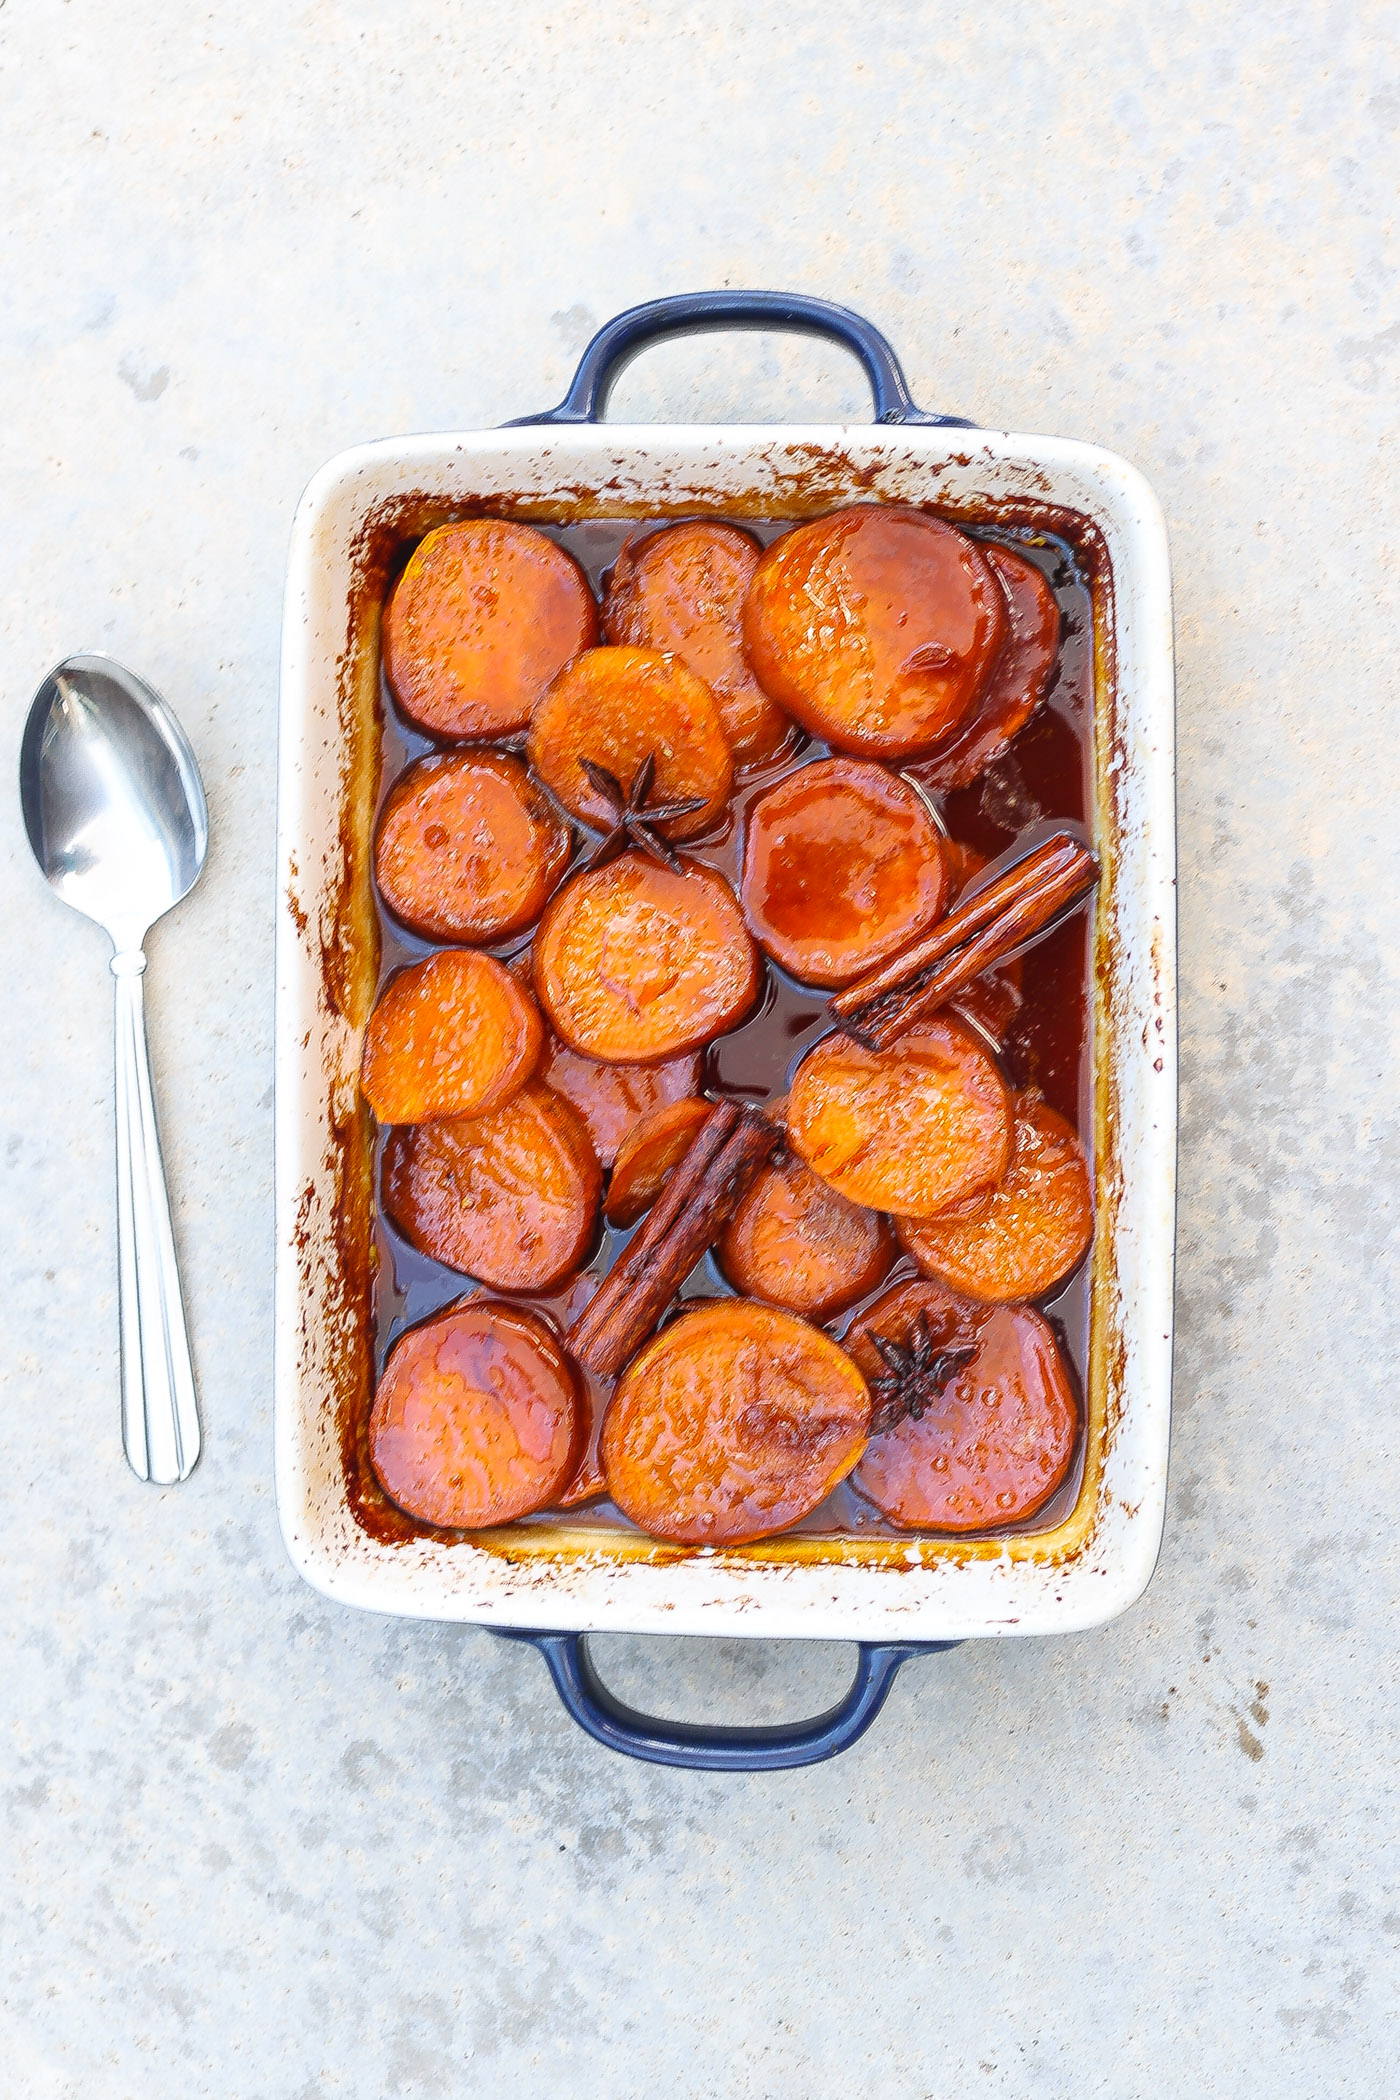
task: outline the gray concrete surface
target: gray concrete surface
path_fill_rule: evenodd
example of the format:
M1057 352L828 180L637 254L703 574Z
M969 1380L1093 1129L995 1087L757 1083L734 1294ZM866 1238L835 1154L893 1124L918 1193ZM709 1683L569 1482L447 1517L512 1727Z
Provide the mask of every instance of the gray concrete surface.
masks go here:
M53 659L88 644L138 664L176 704L204 761L215 832L206 881L152 945L153 1030L209 1437L195 1480L154 1494L127 1476L118 1449L107 983L101 939L50 901L29 866L12 791L1 792L5 1319L0 2091L19 2100L317 2100L323 2096L1025 2096L1372 2095L1393 2082L1396 1965L1395 1622L1396 730L1399 75L1384 5L840 5L516 0L516 5L0 0L0 743L12 762L28 695ZM329 453L385 432L490 424L554 400L595 321L656 292L721 283L793 286L849 301L887 328L926 403L1118 447L1156 484L1174 538L1180 663L1184 1119L1178 1401L1169 1536L1147 1599L1108 1631L1063 1642L972 1646L909 1671L861 1749L812 1773L733 1781L669 1775L599 1753L562 1717L536 1660L467 1631L387 1623L328 1606L296 1580L280 1549L270 1478L271 1043L274 739L281 566L297 492ZM861 412L854 369L809 347L715 340L638 366L616 407L646 418ZM671 1711L779 1715L824 1702L848 1666L837 1651L612 1642L616 1682Z

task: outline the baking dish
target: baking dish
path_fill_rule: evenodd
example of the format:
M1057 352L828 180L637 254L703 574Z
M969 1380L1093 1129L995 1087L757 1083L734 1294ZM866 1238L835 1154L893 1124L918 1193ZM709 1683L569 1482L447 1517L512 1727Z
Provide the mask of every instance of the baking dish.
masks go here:
M612 1747L667 1763L749 1768L807 1762L845 1747L869 1724L904 1658L967 1638L1082 1631L1123 1611L1147 1586L1161 1539L1169 1433L1175 1137L1173 697L1169 564L1162 516L1144 479L1120 458L1087 444L990 430L917 410L885 338L847 310L791 295L725 292L662 300L618 317L595 337L560 408L499 430L381 441L339 455L311 481L294 521L286 599L280 723L277 1094L276 1462L279 1515L293 1563L329 1597L404 1616L474 1622L537 1642L575 1719ZM371 1128L356 1081L378 958L369 856L380 730L379 615L387 578L402 545L450 518L487 511L538 523L693 516L800 520L853 500L931 505L950 520L1050 531L1071 546L1091 589L1094 634L1093 831L1103 870L1093 947L1093 1104L1097 1226L1092 1257L1083 1479L1072 1509L1049 1529L996 1537L780 1537L731 1551L684 1551L559 1520L465 1538L431 1538L381 1524L361 1491L360 1442L371 1391ZM803 329L832 335L862 359L875 396L874 426L624 427L598 423L617 366L645 343L686 329L735 325ZM612 1701L592 1672L581 1636L601 1630L841 1639L863 1643L852 1692L833 1713L788 1729L715 1731L645 1721Z

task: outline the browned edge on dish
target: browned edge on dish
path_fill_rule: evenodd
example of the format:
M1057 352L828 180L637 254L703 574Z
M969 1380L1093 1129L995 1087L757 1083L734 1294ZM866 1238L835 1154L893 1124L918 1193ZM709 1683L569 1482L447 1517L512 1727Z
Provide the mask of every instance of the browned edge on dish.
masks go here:
M380 614L387 584L403 546L440 524L486 514L551 526L630 517L809 518L841 502L881 494L881 465L851 465L830 448L804 441L770 448L776 483L739 496L672 481L663 495L626 499L621 478L568 487L547 499L444 499L426 490L400 495L366 514L353 547L345 642L337 667L337 726L341 756L341 816L336 861L319 884L293 868L286 902L319 978L324 1012L343 1021L357 1044L369 1014L379 958L371 881L371 824L382 722L378 675ZM873 1566L905 1571L927 1564L1009 1558L1067 1567L1089 1554L1106 1497L1105 1466L1121 1419L1127 1343L1112 1257L1123 1185L1118 1145L1117 1082L1106 1048L1126 958L1116 920L1125 750L1119 723L1112 564L1104 538L1092 519L1049 501L1049 481L1026 469L1047 491L986 502L930 501L919 506L964 525L1000 525L1058 536L1073 545L1087 581L1093 612L1095 845L1104 869L1093 942L1093 1097L1096 1227L1091 1263L1084 1470L1076 1504L1049 1530L968 1539L911 1533L896 1538L783 1536L707 1556L714 1561ZM646 1537L557 1522L466 1534L427 1531L397 1510L380 1492L369 1465L366 1442L372 1384L372 1127L352 1076L328 1074L330 1131L323 1199L308 1181L299 1206L296 1242L303 1360L313 1354L313 1317L329 1336L325 1414L334 1424L347 1505L359 1529L382 1545L428 1539L480 1549L519 1563L565 1558L667 1564L691 1555ZM1154 949L1151 961L1155 999L1160 1008L1162 958ZM299 893L303 888L321 897L314 919ZM952 462L968 466L974 450Z

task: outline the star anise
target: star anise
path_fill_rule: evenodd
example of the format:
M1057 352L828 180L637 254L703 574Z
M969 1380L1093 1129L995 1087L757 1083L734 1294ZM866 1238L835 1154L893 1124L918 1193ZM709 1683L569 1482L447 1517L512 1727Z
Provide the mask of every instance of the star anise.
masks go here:
M872 1331L869 1337L887 1369L870 1381L874 1403L869 1435L886 1433L906 1417L918 1420L932 1406L948 1383L971 1362L977 1352L974 1345L941 1350L934 1342L927 1313L919 1313L910 1337L903 1345Z
M584 864L595 869L606 865L630 846L637 847L678 874L683 866L675 850L656 827L704 807L705 796L681 798L669 803L649 804L656 771L655 754L650 754L639 764L625 793L616 775L582 755L578 761L594 790L607 803L609 815L602 839Z

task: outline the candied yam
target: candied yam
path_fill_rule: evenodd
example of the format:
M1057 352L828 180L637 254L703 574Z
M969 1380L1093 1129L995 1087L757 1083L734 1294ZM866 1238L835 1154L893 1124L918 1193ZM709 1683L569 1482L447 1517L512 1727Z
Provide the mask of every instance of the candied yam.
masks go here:
M837 748L879 757L907 757L926 751L956 728L969 711L998 652L1008 623L1003 593L981 549L953 527L914 509L870 505L852 507L794 529L772 543L761 558L745 604L744 630L747 652L759 681L802 725Z
M1071 1272L1089 1244L1094 1224L1087 1158L1072 1126L1034 1093L1016 1100L1012 1156L1004 1176L992 1190L926 1220L896 1220L900 1241L924 1272L977 1302L996 1302L1041 1297Z
M598 639L597 608L585 574L573 558L534 528L504 521L480 519L440 527L420 541L392 594L384 618L384 661L389 682L403 711L430 733L453 738L492 738L523 729L542 693L562 666Z
M637 853L627 853L603 868L579 873L554 896L542 919L533 947L536 990L556 1030L576 1051L605 1061L623 1063L659 1061L698 1047L736 1024L752 1006L761 979L758 955L728 884L714 871L690 862L677 874Z
M982 973L948 1002L948 1011L963 1018L983 1031L996 1044L1002 1044L1022 1004L1020 985L1020 963L1018 959L1010 964Z
M921 797L910 784L873 762L840 758L815 762L791 774L756 801L747 820L741 893L746 920L759 942L780 965L802 981L826 988L847 984L894 953L941 917L950 888L940 833Z
M607 1064L582 1055L551 1035L537 1073L541 1081L570 1100L584 1120L599 1161L605 1169L613 1166L621 1143L642 1118L661 1105L696 1095L701 1083L701 1057L694 1052L654 1065Z
M871 1437L852 1483L898 1526L956 1532L994 1529L1026 1519L1042 1508L1068 1475L1078 1434L1079 1410L1070 1375L1051 1327L1027 1305L975 1306L958 1300L938 1283L917 1281L895 1287L858 1318L845 1339L852 1357L872 1382L887 1368L870 1337L908 1346L922 1316L937 1350L973 1349L972 1360L954 1374L917 1419L909 1415L885 1432Z
M607 642L674 654L712 692L733 755L741 762L761 763L775 755L793 731L792 721L758 683L743 647L743 603L760 556L760 544L748 533L728 524L693 520L658 531L622 547L606 590L600 617Z
M537 1064L544 1040L543 1024L530 990L499 962L470 950L451 948L397 971L382 991L367 1027L361 1069L361 1088L381 1124L409 1124L436 1118L480 1115L502 1105L525 1084Z
M569 860L572 834L518 759L499 754L455 753L421 759L395 782L379 821L375 851L375 876L386 904L402 923L428 939L487 943L528 925L538 916Z
M387 1495L412 1517L435 1526L472 1530L514 1521L554 1500L578 1466L584 1424L576 1373L554 1337L540 1320L516 1309L475 1302L453 1309L404 1334L392 1349L374 1397L369 1436L371 1463Z
M596 1448L589 1448L579 1464L574 1477L562 1491L552 1498L552 1505L561 1511L576 1508L606 1496L608 1490L599 1452Z
M707 1120L713 1104L707 1100L692 1098L656 1107L636 1125L619 1149L604 1207L609 1222L623 1229L636 1222L655 1201L668 1174L683 1157L701 1125Z
M938 1015L881 1053L870 1052L838 1034L825 1038L808 1053L797 1069L789 1095L788 1138L793 1148L821 1178L854 1203L908 1217L929 1217L997 1182L1010 1155L1011 1115L1007 1089L989 1053L962 1024Z
M736 1290L821 1323L827 1321L875 1288L889 1269L895 1254L895 1240L888 1222L877 1213L847 1201L789 1152L761 1171L721 1235L716 1252L723 1273Z
M907 1345L921 1322L925 1324L936 1353L967 1349L974 1344L985 1309L964 1300L939 1283L915 1278L896 1284L853 1320L845 1336L845 1346L872 1382L887 1369L871 1339L875 1335L901 1346Z
M603 1425L602 1452L610 1495L626 1516L654 1536L691 1545L735 1545L781 1530L813 1510L852 1468L865 1445L870 1399L864 1379L847 1354L824 1333L787 1313L744 1300L721 1300L682 1313L642 1350L623 1374Z
M580 1116L565 1099L534 1082L502 1108L481 1117L440 1120L393 1131L384 1154L381 1204L396 1227L420 1252L493 1288L511 1291L551 1290L581 1264L595 1235L603 1177Z
M967 786L1005 749L1033 715L1048 690L1058 654L1061 616L1054 592L1040 569L1026 557L1000 545L986 542L982 549L1002 588L1008 612L1007 636L973 708L945 746L920 768L920 776L931 788L947 791Z
M591 826L607 829L612 814L607 800L588 776L583 760L605 770L626 791L647 758L655 760L649 804L654 807L697 798L700 807L657 826L666 837L684 839L705 830L722 811L733 784L732 760L716 703L705 685L680 661L651 650L604 647L585 651L558 674L532 715L527 744L531 765L565 809Z
M962 900L964 894L972 889L978 878L990 864L988 857L962 841L946 836L943 842L944 857L948 867L951 885L950 906ZM924 768L919 768L921 779Z

